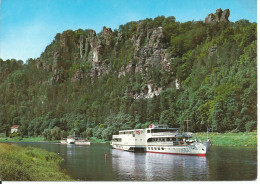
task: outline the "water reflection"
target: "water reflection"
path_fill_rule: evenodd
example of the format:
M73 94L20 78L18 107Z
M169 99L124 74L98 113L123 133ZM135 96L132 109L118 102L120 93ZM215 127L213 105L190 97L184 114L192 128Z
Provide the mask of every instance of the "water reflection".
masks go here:
M257 149L222 147L216 147L212 146L209 151L207 157L187 156L147 153L134 153L111 149L110 144L92 144L91 146L67 145L48 143L11 143L14 144L18 144L22 146L32 146L42 148L58 154L64 158L63 168L67 170L70 175L77 180L92 181L190 181L207 180L211 181L232 180L254 180L257 176ZM107 154L107 158L105 160L105 154Z
M126 152L118 150L112 150L112 165L113 169L117 174L118 180L139 180L152 181L169 180L207 180L209 176L208 167L208 162L206 157L187 156L173 155L164 154L144 153L138 153Z

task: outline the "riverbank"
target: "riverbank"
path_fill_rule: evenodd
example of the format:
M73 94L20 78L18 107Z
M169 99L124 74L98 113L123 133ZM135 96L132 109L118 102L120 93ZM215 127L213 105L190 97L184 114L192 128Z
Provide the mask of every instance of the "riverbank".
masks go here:
M251 147L256 148L257 146L257 132L231 133L232 132L226 133L209 132L208 135L212 145L221 146L226 146L247 147ZM0 137L0 142L60 142L60 140L47 141L42 137L38 136L40 137L24 137L26 138L16 137L10 138ZM193 138L195 138L203 140L207 140L207 135L206 131L201 133L195 133L193 134ZM110 142L103 139L99 139L95 137L92 137L89 139L91 143L105 143Z
M26 147L26 148L14 145L4 143L0 143L0 180L9 181L73 181L73 179L62 170L60 166L63 161L63 158L56 154L42 149L30 147Z
M0 137L0 142L28 142L54 142L59 143L60 141L61 140L56 140L48 141L44 139L44 137L39 136L37 137L23 137L25 138L19 137L15 137L11 138L7 137ZM89 139L91 143L105 143L110 142L103 139L99 139L95 137L92 137Z
M209 134L208 132L208 137L210 140L212 145L219 146L227 146L244 147L248 147L257 148L257 133L255 132L246 132L234 133L228 132L230 133L224 133L210 132ZM207 138L207 133L203 133L195 133L193 134L193 138L201 139L202 140L206 140Z
M0 142L58 142L57 140L55 141L48 141L44 140L44 137L40 137L41 136L37 137L23 137L25 138L19 137L15 137L11 138L7 137L0 137Z

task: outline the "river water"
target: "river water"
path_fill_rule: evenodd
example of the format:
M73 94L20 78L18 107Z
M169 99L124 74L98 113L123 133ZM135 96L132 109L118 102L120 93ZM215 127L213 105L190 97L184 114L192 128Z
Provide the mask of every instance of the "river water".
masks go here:
M244 148L224 147L211 146L206 157L173 155L150 153L135 153L112 149L108 143L97 143L90 146L66 145L51 143L20 143L14 143L23 146L32 146L44 149L58 154L63 157L65 161L62 166L71 176L77 180L88 181L228 181L255 180L257 177L257 149ZM105 154L107 154L107 158L105 160Z

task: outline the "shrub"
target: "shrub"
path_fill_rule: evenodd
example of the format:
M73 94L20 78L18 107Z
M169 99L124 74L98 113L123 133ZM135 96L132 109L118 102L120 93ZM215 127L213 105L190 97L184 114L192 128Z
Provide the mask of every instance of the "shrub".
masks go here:
M25 148L18 146L11 145L0 143L0 179L7 181L63 181L72 180L71 177L65 174L61 170L60 165L63 160L60 156L55 153L50 152L37 148L29 147Z
M257 124L256 121L250 121L246 123L245 126L247 132L251 132L252 130L256 129Z
M20 136L20 132L16 132L11 134L8 136L11 138Z

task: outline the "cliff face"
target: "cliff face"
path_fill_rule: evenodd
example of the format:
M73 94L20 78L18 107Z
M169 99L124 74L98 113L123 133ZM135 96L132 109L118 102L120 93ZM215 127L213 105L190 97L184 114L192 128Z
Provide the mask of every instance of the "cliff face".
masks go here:
M229 9L225 9L223 12L221 8L219 8L219 10L218 8L214 14L212 13L209 14L205 19L205 23L221 22L229 22L228 17L229 19L230 14L230 10Z
M155 25L149 26L147 21L131 22L125 26L121 27L113 32L110 28L104 27L102 31L98 34L93 30L78 30L74 31L70 30L57 34L54 41L48 46L37 61L38 68L44 68L50 72L50 76L48 81L50 85L56 83L61 83L65 81L77 82L87 78L93 80L98 77L111 73L119 78L124 77L128 74L140 75L144 82L139 90L135 89L125 92L135 98L151 98L159 94L161 90L170 87L180 88L181 81L176 76L176 71L172 65L174 58L172 52L168 50L169 42L166 38L166 30L169 34L169 29L171 22L175 23L173 19L165 19L166 27ZM210 14L205 18L205 23L225 22L229 22L228 18L230 13L228 8L225 10L217 9L215 14ZM169 76L174 76L162 85L157 82L156 86L152 76L154 70L158 71L162 71ZM209 57L216 51L216 47L213 46L209 48ZM181 47L178 45L183 45L183 41L176 46L176 48ZM195 35L196 39L200 37ZM170 34L175 34L172 31Z
M79 81L84 78L91 78L92 81L95 77L99 77L110 72L115 72L120 77L125 76L127 73L132 72L136 74L141 74L143 79L148 82L145 85L144 90L137 94L133 92L129 94L136 98L150 98L156 95L158 95L162 88L162 86L153 87L153 82L151 78L148 74L148 69L155 68L171 73L171 54L166 52L165 34L162 27L148 29L141 20L137 25L136 33L128 37L128 38L120 32L114 32L109 28L103 27L102 32L98 34L93 30L88 30L66 31L61 34L57 34L54 41L47 47L45 51L37 61L37 68L43 68L51 72L51 76L49 80L49 84L60 83L67 80L74 82ZM127 61L125 55L122 55L122 50L127 50L123 54L128 54ZM116 63L124 63L116 67L112 65L119 65ZM121 61L114 62L119 59Z

